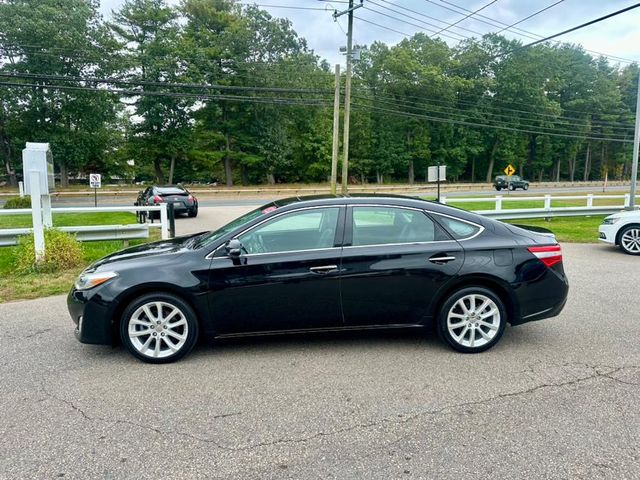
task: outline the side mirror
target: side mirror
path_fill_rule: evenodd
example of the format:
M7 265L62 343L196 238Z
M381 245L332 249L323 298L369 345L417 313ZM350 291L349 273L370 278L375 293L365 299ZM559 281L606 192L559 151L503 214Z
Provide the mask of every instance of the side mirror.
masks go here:
M232 239L227 242L225 248L228 256L233 259L239 259L242 253L242 249L243 247L241 242L237 239Z

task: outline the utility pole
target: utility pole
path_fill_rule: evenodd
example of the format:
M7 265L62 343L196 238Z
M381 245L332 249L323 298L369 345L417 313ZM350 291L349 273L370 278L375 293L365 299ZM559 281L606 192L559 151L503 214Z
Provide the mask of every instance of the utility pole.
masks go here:
M340 64L335 64L335 85L334 106L333 129L333 148L332 153L331 176L330 184L331 190L331 194L334 195L337 193L337 168L339 144L339 120L340 98Z
M628 209L632 211L635 207L635 201L637 181L638 171L638 161L640 142L640 70L639 68L637 97L636 108L635 129L633 149L632 168L630 192L629 205Z
M342 194L347 194L348 188L348 171L349 149L350 104L351 90L353 33L353 11L363 6L363 0L361 0L359 5L354 6L354 0L349 0L349 6L347 10L340 12L335 11L333 16L335 20L344 14L348 14L347 48L346 51L346 68L345 91L344 121L343 142L343 155L341 187Z

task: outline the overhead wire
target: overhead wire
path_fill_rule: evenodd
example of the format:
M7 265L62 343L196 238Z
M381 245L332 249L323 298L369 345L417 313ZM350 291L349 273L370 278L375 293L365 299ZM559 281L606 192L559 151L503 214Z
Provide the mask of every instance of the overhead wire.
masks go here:
M463 18L456 21L445 27L436 34L440 34L445 31L446 31L450 28L466 20L472 16L494 4L499 0L491 0L490 2L471 12L465 16Z

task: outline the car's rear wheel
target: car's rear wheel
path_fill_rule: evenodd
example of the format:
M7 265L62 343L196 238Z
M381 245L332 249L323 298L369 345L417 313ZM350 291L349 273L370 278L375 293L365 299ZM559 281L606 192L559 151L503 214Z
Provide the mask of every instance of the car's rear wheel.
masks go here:
M524 184L523 189L523 190L527 191L525 190L528 190L529 186L528 184Z
M198 207L196 206L189 210L188 211L188 216L192 218L197 217L198 211Z
M497 186L494 188L498 191L502 190L501 189L501 187Z
M506 308L500 298L489 289L482 287L467 287L453 293L443 305L438 317L438 332L441 338L457 351L468 353L475 353L485 351L497 343L503 334L507 320Z
M510 191L514 191L515 190L515 186L511 184L508 187L508 188Z
M198 324L196 316L191 307L179 297L169 294L159 293L143 295L131 302L124 312L120 324L120 332L122 341L126 348L136 357L146 362L153 363L167 363L175 361L183 357L189 353L195 344L198 336Z
M622 250L626 253L632 255L640 255L640 227L631 225L624 228L620 233L620 240L619 244Z

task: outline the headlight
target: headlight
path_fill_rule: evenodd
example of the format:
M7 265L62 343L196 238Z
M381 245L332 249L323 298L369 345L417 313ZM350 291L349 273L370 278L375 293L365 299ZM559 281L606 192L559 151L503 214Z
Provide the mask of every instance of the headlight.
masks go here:
M118 274L112 271L103 272L82 273L75 282L75 290L87 290L97 286L117 276Z
M618 217L608 217L603 220L603 224L606 225L610 225L614 224L620 220L620 218Z

